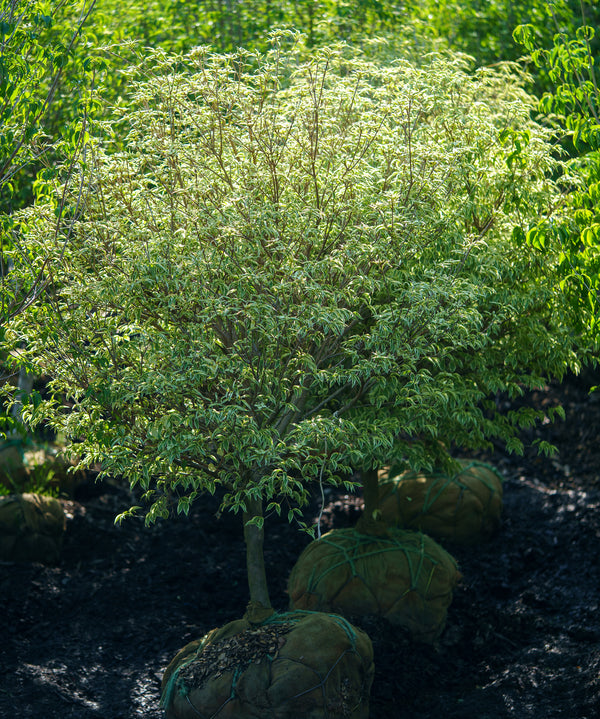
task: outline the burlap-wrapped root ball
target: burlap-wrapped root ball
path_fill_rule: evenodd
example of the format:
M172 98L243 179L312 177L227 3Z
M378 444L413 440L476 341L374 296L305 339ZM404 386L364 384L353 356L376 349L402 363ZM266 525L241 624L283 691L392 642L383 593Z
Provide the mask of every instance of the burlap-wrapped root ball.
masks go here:
M25 466L21 441L10 441L0 445L0 483L5 484L8 488L19 490L27 480L28 476L27 470Z
M367 634L351 626L343 617L313 612L289 612L274 615L258 626L240 620L208 633L203 639L190 643L179 652L167 668L163 680L162 704L168 719L284 719L365 719L369 716L369 696L374 671L372 646Z
M503 502L502 478L494 468L485 463L471 460L459 460L462 468L454 474L446 474L439 472L421 472L407 471L397 476L390 476L390 470L379 471L380 495L379 504L384 522L394 526L422 531L438 539L444 539L463 544L473 543L490 537L500 525Z
M14 493L22 493L33 487L47 486L59 491L61 495L67 494L72 495L76 487L85 482L86 476L84 471L75 468L75 463L67 457L61 448L47 444L39 445L29 442L25 444L22 440L11 440L0 446L0 483L5 485Z
M0 497L0 559L7 561L33 561L54 564L59 559L66 522L64 511L59 501L53 498L36 494L16 494Z
M372 615L384 617L393 624L405 628L417 641L432 642L440 635L445 625L447 611L452 599L452 593L461 576L454 559L431 538L421 533L390 528L389 536L375 536L362 534L351 528L330 531L308 545L293 568L288 583L291 608L336 612L349 617Z

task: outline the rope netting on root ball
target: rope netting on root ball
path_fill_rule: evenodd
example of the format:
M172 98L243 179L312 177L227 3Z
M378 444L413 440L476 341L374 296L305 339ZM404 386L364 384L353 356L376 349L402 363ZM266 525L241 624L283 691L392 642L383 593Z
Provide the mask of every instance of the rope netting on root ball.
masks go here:
M452 600L452 593L461 576L454 559L431 538L421 533L390 528L387 536L378 536L362 534L354 529L341 529L330 531L307 546L292 570L288 584L290 604L293 608L336 612L349 617L372 615L386 617L392 624L405 628L417 641L432 642L440 635L445 625L447 610Z
M64 511L59 501L51 497L30 493L0 496L0 559L7 561L33 561L45 563L55 563L59 559L66 522Z
M168 666L163 679L161 701L168 719L298 719L367 719L369 712L369 696L374 672L372 644L367 635L342 617L315 612L298 611L273 615L258 625L252 624L245 619L232 622L185 646Z
M500 526L503 503L502 477L491 465L473 460L459 460L461 467L456 473L406 471L394 477L394 467L379 471L379 505L383 521L393 526L423 531L438 539L444 539L463 544L473 543L489 538Z

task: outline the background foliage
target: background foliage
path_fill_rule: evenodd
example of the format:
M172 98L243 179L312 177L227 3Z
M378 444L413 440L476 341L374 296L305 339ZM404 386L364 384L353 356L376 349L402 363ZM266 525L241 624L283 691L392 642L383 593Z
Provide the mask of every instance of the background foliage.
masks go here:
M561 129L562 142L567 148L570 158L567 167L568 185L563 209L556 217L542 221L532 233L532 239L540 244L552 243L561 248L560 261L561 285L565 298L575 310L577 330L582 333L585 342L597 352L600 336L598 322L600 317L600 218L598 211L600 192L600 95L595 68L596 31L593 26L583 24L574 34L558 33L550 47L540 46L533 26L527 25L517 28L515 36L531 54L533 62L548 73L554 88L542 96L539 105L540 111ZM581 21L589 20L584 13Z

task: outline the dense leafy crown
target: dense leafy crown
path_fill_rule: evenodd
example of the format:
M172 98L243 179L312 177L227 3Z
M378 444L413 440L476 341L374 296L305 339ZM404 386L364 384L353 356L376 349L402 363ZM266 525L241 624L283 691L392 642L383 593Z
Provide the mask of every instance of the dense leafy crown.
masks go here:
M155 53L137 78L134 104L106 130L120 135L118 149L97 142L88 193L71 199L85 210L67 244L53 231L53 206L38 207L23 214L31 260L51 254L52 301L13 322L14 341L25 341L36 370L51 376L52 400L33 399L31 418L45 418L72 437L88 463L97 462L147 489L153 503L148 519L167 513L169 495L178 497L180 511L200 492L225 487L224 506L238 510L250 498L263 498L278 510L282 500L303 501L308 478L338 482L354 468L381 464L393 454L414 465L426 463L445 441L474 447L497 435L518 448L512 426L532 421L531 412L502 419L489 396L502 388L514 393L546 373L560 373L571 358L571 341L554 294L552 253L541 254L523 241L529 223L551 210L557 192L547 177L554 166L550 133L529 119L533 105L511 66L472 71L463 57L432 56L418 68L400 59L387 65L370 62L347 48L326 49L307 55L281 37L267 54L216 55L201 47L181 58Z

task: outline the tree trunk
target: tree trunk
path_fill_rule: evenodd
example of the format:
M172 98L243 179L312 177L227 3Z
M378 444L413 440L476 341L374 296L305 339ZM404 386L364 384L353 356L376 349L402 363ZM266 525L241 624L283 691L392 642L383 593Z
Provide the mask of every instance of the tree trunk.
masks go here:
M386 525L381 518L381 512L379 508L379 494L378 473L377 469L362 470L362 477L364 508L363 514L357 523L356 528L360 533L380 536L384 536L388 534L388 530Z
M31 394L33 387L34 375L22 367L19 372L18 381L18 386L19 392L11 413L14 419L16 419L20 424L22 421L23 399Z
M252 524L247 524L253 517L263 517L262 500L247 500L246 502L247 510L243 513L244 531L244 536L246 547L246 561L250 600L246 613L246 616L251 623L258 623L273 613L270 600L265 568L263 547L264 541L264 529Z

